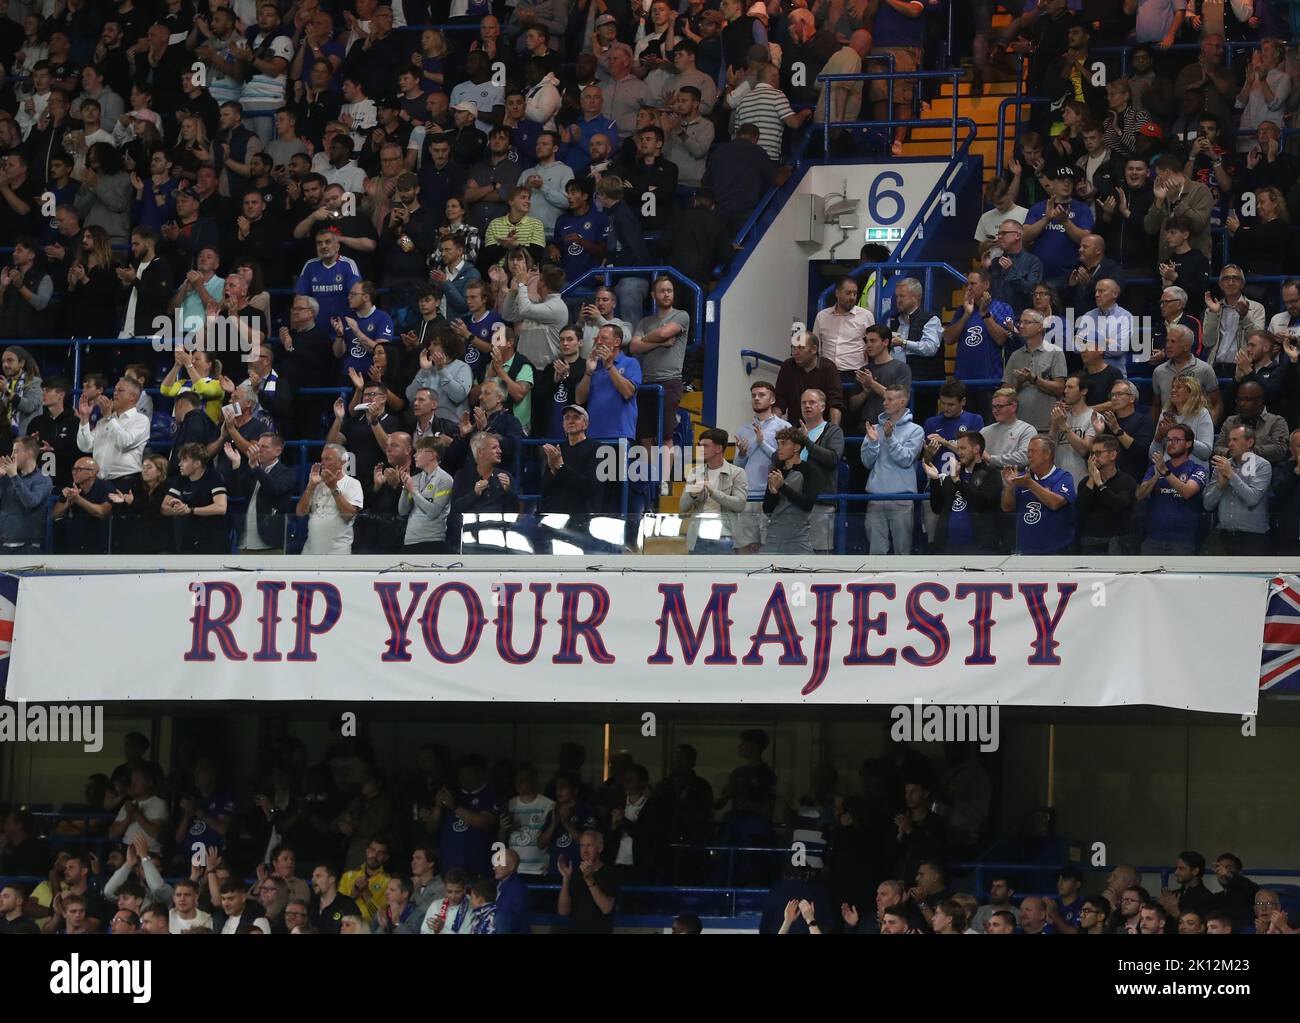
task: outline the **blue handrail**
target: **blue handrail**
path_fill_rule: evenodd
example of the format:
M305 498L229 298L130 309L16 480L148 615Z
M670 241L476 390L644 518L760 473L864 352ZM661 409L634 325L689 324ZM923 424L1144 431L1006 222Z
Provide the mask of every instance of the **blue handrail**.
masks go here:
M1049 105L1055 101L1047 97L1037 96L1016 96L1004 98L999 104L997 119L997 150L995 156L995 175L1001 177L1005 166L1006 130L1006 110L1012 107L1043 105Z
M831 116L831 88L824 88L820 102L824 102L824 122L822 126L826 153L830 151L830 133L833 128L880 127L886 128L903 127L937 127L952 126L951 158L956 159L959 150L958 137L958 125L969 127L968 143L976 137L978 129L973 119L959 117L959 108L957 82L966 72L962 69L929 71L899 71L847 74L819 75L817 80L824 83L885 81L888 85L888 103L892 114L893 108L893 83L898 80L909 81L945 79L952 82L952 120L937 118L878 121L853 121L833 122Z

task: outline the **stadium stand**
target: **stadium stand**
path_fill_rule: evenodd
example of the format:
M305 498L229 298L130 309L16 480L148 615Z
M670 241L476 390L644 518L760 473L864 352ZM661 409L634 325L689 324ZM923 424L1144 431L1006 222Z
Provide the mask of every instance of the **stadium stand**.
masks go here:
M142 0L0 3L0 388L0 553L20 564L90 556L297 555L313 570L333 556L552 553L1294 556L1300 552L1300 256L1289 210L1300 207L1300 54L1290 45L1296 6L1279 0L970 0L649 0ZM696 749L681 742L664 777L615 752L595 775L571 741L545 778L527 763L489 762L481 748L422 747L415 763L385 761L361 738L312 760L285 726L239 764L197 756L164 772L132 734L122 766L89 779L83 806L7 806L0 858L1 932L490 933L550 929L602 934L622 926L870 933L1296 932L1296 871L1179 851L1175 867L1085 867L1058 848L989 856L987 817L953 815L980 769L955 748L938 764L914 752L864 763L855 782L819 764L812 789L780 804L765 731L747 729L721 792L695 772ZM816 863L789 864L790 842L802 842Z

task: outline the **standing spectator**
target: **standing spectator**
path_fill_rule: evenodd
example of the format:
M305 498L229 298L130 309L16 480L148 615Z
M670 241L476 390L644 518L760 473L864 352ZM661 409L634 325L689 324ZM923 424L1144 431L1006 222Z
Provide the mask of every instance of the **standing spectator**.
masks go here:
M1169 401L1160 413L1151 447L1156 449L1162 446L1171 427L1178 423L1184 423L1192 429L1196 441L1192 455L1201 461L1210 461L1214 440L1213 424L1208 404L1197 380L1191 376L1182 376L1174 379L1170 389Z
M14 240L12 268L0 268L0 335L15 338L42 338L50 335L53 318L51 304L54 294L54 282L46 270L38 245L33 238L24 236ZM26 414L28 418L34 416L39 406L39 387L28 396L29 402L34 403Z
M872 55L892 54L894 72L918 71L921 67L925 33L926 5L920 0L880 0L870 27L873 37ZM882 122L892 119L903 121L910 119L914 95L920 80L903 79L892 83L893 110L889 110L890 84L884 81L870 82L870 97L873 103L873 119ZM907 127L893 127L891 155L897 158L904 155L904 143L907 138Z
M762 506L767 522L761 554L814 554L812 527L810 519L815 507L816 489L811 484L800 456L806 434L801 428L787 427L777 431L773 466L769 473Z
M112 243L123 244L128 240L133 189L118 152L111 144L101 142L93 144L88 151L80 185L72 201L84 227L100 226L107 232Z
M159 319L169 323L167 313L175 288L171 262L157 256L157 235L146 226L139 226L131 231L131 253L136 265L116 268L115 272L122 285L130 290L126 306L121 338L147 337L157 332Z
M1151 407L1152 422L1158 421L1163 410L1170 402L1172 385L1175 380L1184 377L1194 378L1208 401L1213 420L1220 418L1223 411L1223 404L1214 370L1205 362L1197 358L1192 352L1194 336L1190 327L1180 324L1168 328L1165 340L1165 360L1154 369L1152 376L1153 401Z
M333 320L349 315L349 299L353 286L362 279L356 264L350 256L340 256L340 233L334 226L320 226L314 233L317 257L303 265L295 287L296 295L308 296L317 302L316 326L323 331L330 331Z
M547 264L539 273L534 271L525 279L516 276L507 292L502 312L505 319L515 324L518 335L518 350L537 372L554 363L559 356L559 333L568 321L568 310L561 293L564 288L564 271L557 266ZM501 289L505 286L504 272L494 267L491 274L493 282ZM524 425L530 425L530 415Z
M1291 78L1285 66L1285 45L1278 39L1263 39L1258 50L1252 52L1242 87L1235 98L1235 108L1240 111L1236 149L1240 152L1249 152L1253 147L1252 134L1265 119L1280 123L1284 117L1291 88Z
M801 421L799 426L802 449L800 457L804 464L805 496L816 499L819 495L836 493L839 488L839 469L844 451L844 432L839 425L826 420L826 396L821 390L809 389L802 396L800 404ZM830 553L834 545L836 504L828 498L824 503L818 503L812 511L810 521L812 546L816 553Z
M641 226L647 231L662 231L671 223L674 214L679 175L678 166L661 156L666 140L664 130L657 124L652 123L638 129L634 135L635 159L627 161L622 172L627 197L638 215Z
M361 916L361 909L351 897L340 892L338 886L338 874L335 865L321 863L314 868L311 877L313 894L309 910L309 918L312 926L320 934L340 934L343 918Z
M823 357L833 363L845 382L862 366L865 360L864 336L866 331L874 322L873 314L858 305L859 292L858 283L852 276L840 277L836 285L833 304L817 314L813 326Z
M457 784L441 789L437 795L434 823L440 834L439 846L444 870L463 869L478 877L489 873L491 868L491 847L499 832L502 808L500 799L488 783L487 765L483 758L473 753L461 758L457 766Z
M60 489L71 481L71 466L77 456L76 436L79 423L75 412L66 406L71 388L67 378L56 376L42 381L42 397L43 411L28 423L26 434L36 440L39 448L42 471L51 477L55 486Z
M1014 352L1007 360L1002 385L1017 390L1019 406L1018 411L1022 418L1042 434L1050 429L1051 410L1064 391L1066 372L1065 354L1058 348L1048 349L1044 343L1044 315L1036 310L1026 309L1021 313L1017 332L1024 342L1024 347Z
M1023 228L1023 240L1042 263L1043 278L1053 286L1062 287L1075 266L1079 247L1093 229L1093 214L1087 205L1072 197L1078 175L1075 168L1062 164L1053 173L1048 198L1033 205L1027 214Z
M820 355L820 343L817 333L802 332L791 336L791 355L779 368L775 385L776 407L789 420L795 420L800 412L803 393L809 390L816 390L826 395L830 421L840 424L845 410L841 387L841 375L833 361ZM861 371L861 361L854 371Z
M700 89L693 85L683 85L676 91L671 111L661 112L659 125L665 136L663 161L678 168L678 184L696 189L702 185L708 155L714 141L714 124L703 116Z
M759 145L759 128L754 124L742 123L734 130L732 140L715 146L708 157L702 184L712 189L718 211L732 231L737 231L746 223L769 187L782 185L790 176L790 168L780 166L780 159L772 160Z
M166 801L155 793L156 779L153 771L144 767L137 767L131 771L128 799L124 801L116 818L109 828L109 837L129 845L136 841L136 836L142 835L151 853L159 853L161 849L161 839L168 829L169 812Z
M307 537L304 553L314 555L343 555L351 553L354 520L365 504L361 485L356 478L346 474L347 451L341 444L329 443L322 450L321 461L311 467L308 484L298 502L296 512L297 516L308 516Z
M733 463L745 470L747 482L747 499L745 507L734 523L733 541L739 553L754 554L765 541L767 520L761 508L768 478L776 453L776 434L791 424L775 412L776 390L769 382L757 381L750 386L753 420L735 431L736 456Z
M1053 465L1053 446L1047 438L1037 437L1029 442L1027 472L1020 472L1008 466L1003 469L1005 488L1001 500L1002 511L1015 513L1016 529L1016 551L1022 555L1048 555L1068 553L1074 542L1074 508L1076 491L1069 473Z
M1215 376L1234 376L1238 353L1246 347L1246 340L1251 332L1265 329L1265 311L1263 305L1243 293L1246 283L1246 277L1241 267L1234 264L1226 264L1220 272L1219 281L1222 297L1217 299L1207 291L1205 298L1205 313L1203 331L1203 344L1206 362L1213 368Z
M1144 478L1149 462L1149 448L1154 435L1154 425L1148 415L1137 410L1138 391L1136 385L1126 380L1119 380L1111 386L1108 409L1101 413L1101 423L1093 422L1098 434L1104 433L1115 437L1120 445L1117 465L1120 470L1139 482Z
M37 416L42 407L43 390L39 369L34 358L26 349L15 344L5 348L0 363L0 407L3 411L4 421L0 426L0 431L5 439L5 447L9 447L8 440L12 437L26 435L29 425Z
M1130 530L1130 522L1136 499L1137 482L1131 477L1118 471L1116 464L1120 445L1113 436L1103 434L1090 437L1090 451L1082 483L1077 483L1077 533L1080 554L1119 555L1125 553L1122 545Z
M1185 326L1192 331L1193 338L1191 352L1198 356L1202 350L1202 325L1199 319L1187 313L1190 297L1181 287L1166 287L1161 293L1159 301L1160 316L1153 326L1151 342L1152 349L1151 360L1145 365L1154 375L1156 366L1166 358L1167 337L1169 330L1178 325Z
M53 488L51 478L40 471L37 464L39 441L32 437L18 437L14 442L12 456L0 456L0 547L6 555L32 554L41 552L45 541L48 501Z
M532 194L531 212L541 221L548 239L553 237L557 218L569 210L569 202L565 191L567 183L574 179L573 169L558 159L560 140L558 133L544 130L536 140L535 151L536 163L520 173L519 180L523 186L529 188Z
M124 377L115 386L112 399L102 395L94 408L84 392L78 407L79 426L77 436L77 446L83 453L92 454L101 478L116 485L117 489L126 489L139 481L144 449L149 437L150 424L137 409L141 388L136 382ZM90 420L95 407L100 413L99 421L92 430Z
M1204 493L1204 507L1215 514L1215 527L1210 538L1211 552L1236 557L1262 557L1272 553L1267 496L1270 490L1272 468L1268 461L1254 452L1255 432L1249 426L1239 426L1229 434L1227 456L1215 455L1211 460L1212 475Z
M639 403L638 437L647 447L668 443L676 430L678 409L684 389L682 371L691 328L690 317L686 312L674 307L675 289L671 278L662 275L653 282L652 295L655 305L654 312L637 322L628 350L629 354L640 359L644 384L659 384L662 388L662 433L656 436L656 421L659 411L659 402L656 394L648 393Z
M930 505L937 518L931 535L934 551L946 554L984 554L997 552L999 525L997 520L1002 492L1002 480L996 468L987 462L985 437L977 431L959 434L953 446L955 455L943 470L935 464L934 456L941 449L933 439L928 443L922 467L930 482Z
M1267 403L1275 408L1284 408L1289 402L1285 394L1286 383L1289 372L1289 361L1284 363L1280 357L1281 343L1268 330L1258 330L1249 332L1245 349L1238 352L1234 374L1234 382L1239 395L1241 388L1248 383L1258 384L1263 392Z
M747 490L747 477L741 468L726 461L725 450L729 442L725 431L714 428L703 431L698 440L700 463L692 470L679 500L679 513L690 516L687 533L687 545L689 553L708 554L731 553L734 549L735 524L737 516L745 509ZM707 519L718 523L717 531L705 525Z
M1176 214L1184 217L1191 233L1191 246L1199 250L1209 259L1211 252L1210 220L1214 206L1214 198L1207 186L1186 176L1184 163L1177 155L1166 153L1155 162L1156 175L1152 195L1152 204L1141 222L1148 234L1159 239L1158 259L1161 264L1169 260L1171 239L1162 230L1168 219Z
M631 47L617 42L610 49L608 56L608 76L600 86L603 97L602 114L616 122L620 136L629 138L636 130L636 115L641 108L650 106L652 102L651 92L645 82L632 74L634 55Z
M424 436L416 441L414 459L418 473L413 475L403 470L400 474L403 489L398 503L398 514L407 519L404 536L403 552L413 554L446 553L448 520L453 482L451 476L439 466L439 443L433 436Z
M859 387L858 391L850 396L848 403L850 429L856 431L866 424L875 422L881 414L887 387L898 386L910 392L912 383L912 371L908 364L893 354L899 349L890 347L895 338L891 336L892 326L885 324L876 324L867 328L865 339L866 361L853 376Z
M497 434L479 430L470 437L469 446L472 459L459 470L454 478L452 509L458 513L497 514L512 512L518 508L518 500L514 492L514 482L509 473L500 469L503 460L501 440Z
M908 392L903 386L891 385L886 390L878 423L865 423L866 437L862 444L860 455L863 466L869 471L866 493L911 493L915 488L917 462L925 442L925 433L921 426L913 422L907 406ZM867 503L866 524L871 556L893 554L906 555L911 554L913 529L913 503L909 500L874 501Z
M198 444L187 444L179 451L178 474L173 480L161 509L163 516L175 518L175 550L182 554L215 554L230 553L230 543L226 524L227 492L223 479L210 467L206 450Z
M1005 302L993 299L991 293L991 276L988 270L981 268L969 272L961 306L950 323L944 328L942 338L944 344L956 344L955 375L958 381L1001 379L1003 373L1005 346L1014 326L1015 310Z
M734 128L744 125L754 125L758 130L757 144L775 165L781 164L785 128L800 129L813 115L813 110L807 109L796 112L792 109L788 100L778 87L779 75L777 68L770 64L764 64L757 69L756 80L739 101L732 103L733 89L728 89L727 102L732 105L731 123ZM895 98L897 102L904 83L895 83Z
M1049 435L1055 443L1054 461L1057 466L1069 472L1077 490L1088 473L1087 461L1091 453L1091 439L1096 432L1093 417L1093 410L1087 406L1086 393L1078 376L1072 375L1066 379L1061 401L1052 406Z
M612 866L603 861L604 837L598 830L583 831L580 842L580 861L575 864L567 856L559 858L559 869L562 879L557 904L558 915L566 919L568 932L575 934L613 934L614 915L621 886L616 872Z
M599 443L587 437L589 417L581 405L567 404L562 414L563 445L546 444L541 447L545 465L541 484L542 500L538 507L539 511L569 516L569 529L583 526L591 515L604 510L604 487L600 475Z
M1034 254L1024 249L1024 225L1013 219L1002 220L998 228L997 241L1002 251L995 257L995 249L986 250L982 258L983 268L990 272L992 298L1015 309L1025 309L1032 306L1034 288L1045 278L1043 262Z
M623 802L611 810L610 843L616 847L614 865L628 883L647 883L652 879L664 840L665 821L659 801L651 790L648 770L641 764L631 764L623 774Z
M1265 409L1265 393L1261 384L1253 379L1238 385L1236 397L1236 413L1224 420L1213 453L1220 455L1227 454L1231 432L1239 426L1249 426L1255 433L1254 453L1276 466L1286 460L1289 454L1289 433L1286 422L1282 417L1269 412Z

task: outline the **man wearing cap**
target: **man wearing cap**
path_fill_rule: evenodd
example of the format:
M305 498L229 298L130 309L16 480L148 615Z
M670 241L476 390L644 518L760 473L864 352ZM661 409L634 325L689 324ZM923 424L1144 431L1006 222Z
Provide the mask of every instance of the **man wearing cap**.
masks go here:
M553 237L557 218L569 210L569 202L564 187L574 178L573 169L556 158L561 138L555 131L543 131L536 142L536 163L520 173L520 183L529 188L532 196L531 213L542 222L548 239Z
M1075 168L1062 165L1055 169L1047 200L1036 203L1026 216L1023 233L1025 247L1043 263L1043 280L1060 288L1075 265L1079 245L1092 230L1094 222L1093 213L1087 205L1073 198L1074 185L1077 177Z
M598 442L588 437L589 417L585 408L578 404L569 404L563 409L562 419L565 441L562 445L547 444L542 447L544 470L540 485L541 497L538 512L561 514L584 518L603 509L604 487L598 476Z
M482 159L487 149L487 135L477 127L478 108L472 101L465 101L452 108L454 130L447 134L451 143L451 155L453 160L460 164L467 170Z
M453 107L467 100L474 103L478 113L477 127L485 133L490 131L492 124L488 118L498 117L498 107L503 113L505 98L504 87L494 83L486 54L480 51L472 51L466 56L465 63L466 80L460 82L451 91L450 102Z

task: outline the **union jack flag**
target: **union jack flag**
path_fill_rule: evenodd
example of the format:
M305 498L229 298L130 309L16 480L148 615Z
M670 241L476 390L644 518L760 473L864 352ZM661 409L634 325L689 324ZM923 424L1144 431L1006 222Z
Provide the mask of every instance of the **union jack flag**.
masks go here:
M1266 690L1300 690L1300 576L1278 576L1271 582L1264 626L1261 654L1260 688Z
M9 655L12 642L19 577L7 574L0 574L0 699L3 696L9 668Z

